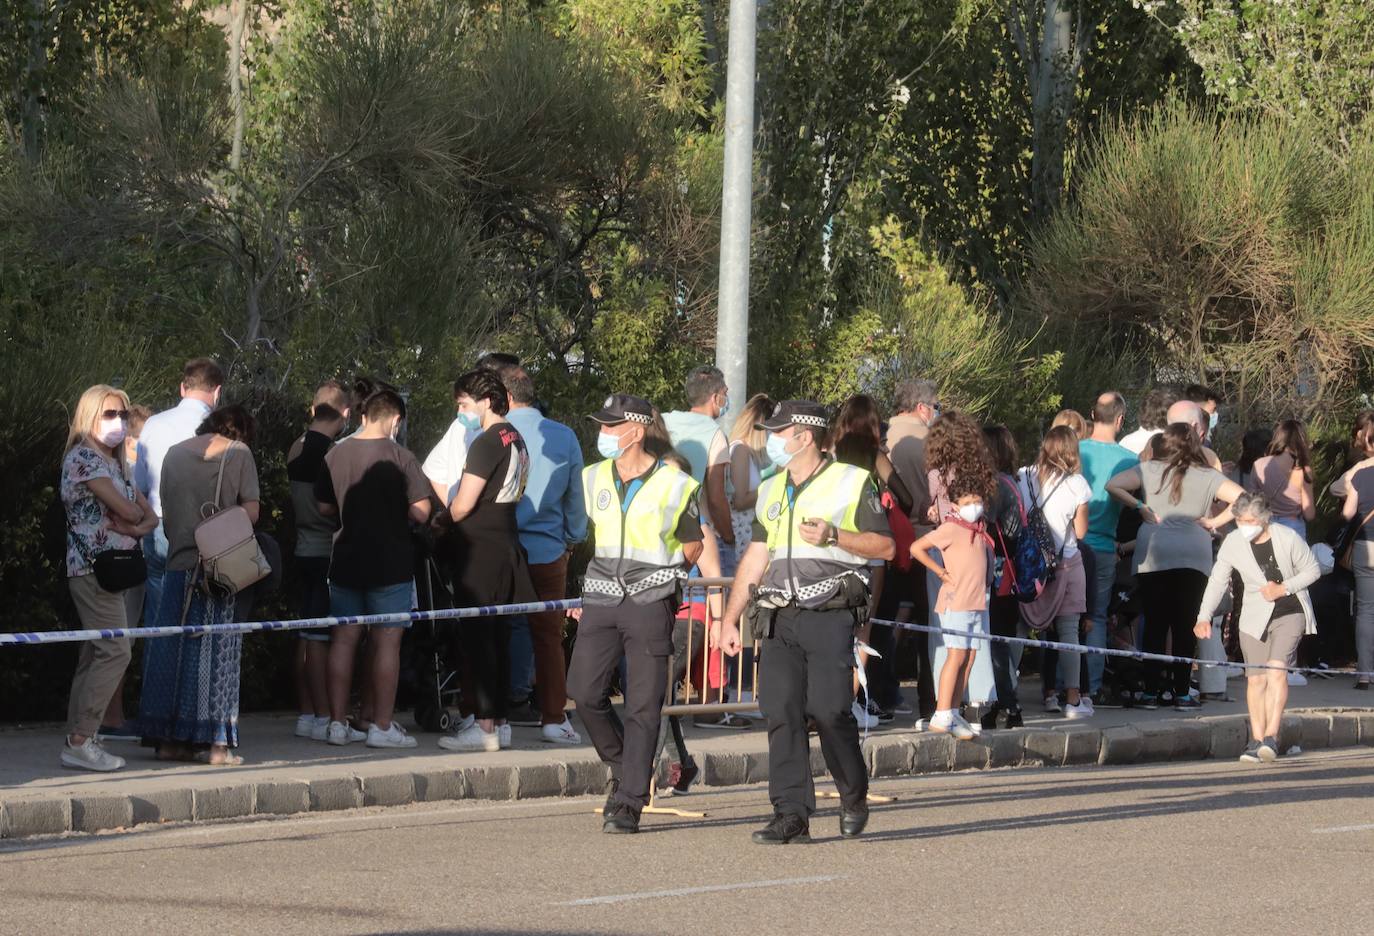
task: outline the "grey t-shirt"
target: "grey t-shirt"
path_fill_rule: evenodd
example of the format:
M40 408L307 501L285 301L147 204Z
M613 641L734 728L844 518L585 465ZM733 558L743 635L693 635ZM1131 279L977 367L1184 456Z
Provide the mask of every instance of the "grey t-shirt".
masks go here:
M216 507L220 509L238 504L260 500L259 482L254 459L246 445L236 444L221 453L223 437L205 434L175 445L169 450L163 462L160 481L164 530L169 542L167 568L174 571L187 571L195 568L199 556L195 541L195 529L211 511L201 509L215 500L216 485L222 457L224 465L223 481ZM215 456L206 455L212 440L217 440Z
M1362 520L1374 510L1374 467L1359 469L1351 475L1349 483L1357 492L1358 500L1356 517ZM1359 533L1359 540L1374 541L1374 521L1364 524Z
M1176 503L1172 499L1174 477L1164 477L1165 463L1151 461L1140 464L1145 503L1159 518L1159 524L1142 524L1136 546L1137 572L1144 573L1177 569L1192 569L1208 575L1213 565L1212 536L1196 522L1209 515L1219 489L1228 480L1220 472L1210 468L1189 468L1185 474L1180 497Z

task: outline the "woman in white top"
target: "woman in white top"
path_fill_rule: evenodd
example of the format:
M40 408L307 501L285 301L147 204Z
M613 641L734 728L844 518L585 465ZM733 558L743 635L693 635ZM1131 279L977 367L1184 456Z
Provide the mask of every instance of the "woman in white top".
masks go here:
M758 426L772 414L774 403L766 394L758 393L748 400L734 423L729 443L726 488L731 514L735 555L740 558L751 542L756 500L763 469L769 463L765 451L767 433Z
M1046 434L1035 464L1021 469L1017 479L1028 513L1039 507L1050 531L1059 561L1057 574L1033 602L1021 606L1022 620L1030 630L1054 629L1049 639L1078 645L1080 620L1086 613L1086 576L1078 542L1088 531L1091 486L1082 475L1077 435L1069 426L1056 426ZM1080 696L1081 652L1058 651L1058 687L1065 690L1068 705L1063 710L1067 718L1086 718L1094 714L1091 700ZM1049 689L1044 696L1047 711L1060 711L1057 692Z

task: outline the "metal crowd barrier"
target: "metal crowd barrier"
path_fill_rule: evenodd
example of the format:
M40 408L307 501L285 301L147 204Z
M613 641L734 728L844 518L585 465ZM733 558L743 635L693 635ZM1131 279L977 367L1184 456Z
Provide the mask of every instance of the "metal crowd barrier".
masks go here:
M688 579L683 586L683 602L674 625L674 653L668 660L669 683L662 715L669 716L746 713L758 711L758 641L754 642L733 659L735 674L732 681L736 701L726 701L727 673L731 659L710 638L711 626L721 618L733 581L732 577ZM679 652L677 636L679 627L685 631L684 645ZM710 686L713 663L719 678L716 686ZM750 693L750 701L744 701L746 691ZM699 671L700 685L695 682ZM692 600L699 595L701 602Z

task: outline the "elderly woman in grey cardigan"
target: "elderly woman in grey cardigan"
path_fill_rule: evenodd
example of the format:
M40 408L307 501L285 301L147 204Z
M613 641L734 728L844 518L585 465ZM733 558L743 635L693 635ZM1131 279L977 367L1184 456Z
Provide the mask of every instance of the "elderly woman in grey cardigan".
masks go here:
M1302 536L1284 526L1271 523L1271 510L1263 494L1243 493L1232 506L1237 528L1223 541L1202 600L1195 631L1199 638L1210 637L1213 615L1229 590L1233 571L1239 574L1244 588L1239 622L1240 642L1246 664L1293 665L1299 640L1306 634L1316 632L1312 604L1306 589L1320 577L1319 563ZM1279 756L1278 735L1288 692L1287 673L1280 669L1257 669L1248 672L1247 694L1252 740L1240 759L1246 762L1271 762Z

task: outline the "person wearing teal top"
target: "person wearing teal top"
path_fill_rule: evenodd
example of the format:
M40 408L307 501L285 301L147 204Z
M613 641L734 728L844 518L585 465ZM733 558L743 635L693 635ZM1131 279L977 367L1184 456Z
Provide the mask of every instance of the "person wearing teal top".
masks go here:
M1092 497L1089 503L1089 526L1084 541L1089 566L1087 604L1092 627L1085 637L1087 646L1105 647L1107 611L1116 577L1118 560L1116 533L1122 505L1106 492L1106 483L1116 474L1138 463L1138 457L1115 441L1124 423L1125 403L1121 395L1113 390L1099 395L1092 411L1093 427L1090 437L1081 441L1079 447L1082 474L1091 487ZM1095 696L1099 694L1106 658L1098 654L1085 654L1088 674L1087 690Z

